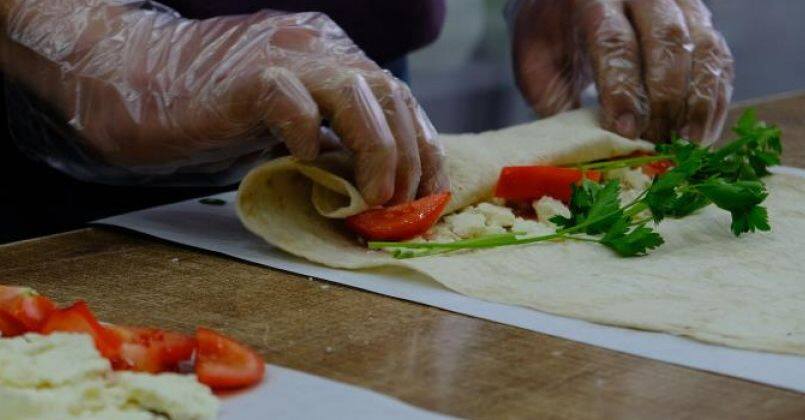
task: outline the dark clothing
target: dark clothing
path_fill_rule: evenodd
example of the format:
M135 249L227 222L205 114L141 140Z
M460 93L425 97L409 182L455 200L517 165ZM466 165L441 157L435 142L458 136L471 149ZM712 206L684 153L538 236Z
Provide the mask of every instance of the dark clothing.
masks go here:
M87 183L73 179L41 162L31 160L17 149L10 137L6 123L9 118L14 118L13 111L7 113L5 101L0 100L0 243L24 239L78 228L87 222L116 214L234 189L235 186L214 188L194 187L122 187ZM444 0L262 0L224 0L220 1L198 0L170 0L162 2L174 8L186 17L199 18L229 14L242 14L257 11L264 8L291 11L323 11L344 28L351 37L376 61L404 79L407 72L405 54L432 41L438 35L444 16ZM0 89L3 82L0 77Z
M439 35L445 16L445 0L239 0L225 0L221 1L201 0L161 0L163 4L170 6L184 16L192 18L204 18L216 16L249 13L262 9L268 9L295 12L316 11L325 13L341 26L353 40L359 46L376 62L384 64L432 42Z

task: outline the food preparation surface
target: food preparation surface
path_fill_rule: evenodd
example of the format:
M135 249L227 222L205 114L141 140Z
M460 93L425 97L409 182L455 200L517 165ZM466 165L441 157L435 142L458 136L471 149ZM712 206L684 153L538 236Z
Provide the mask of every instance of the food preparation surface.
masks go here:
M665 418L802 418L805 414L805 395L632 356L287 273L167 243L128 232L92 228L0 247L0 283L28 285L64 303L83 297L104 321L137 325L146 324L189 332L197 324L219 329L259 349L269 362L379 391L429 410L460 416L482 417ZM783 130L785 147L784 164L805 168L805 93L754 101L761 118L778 124Z

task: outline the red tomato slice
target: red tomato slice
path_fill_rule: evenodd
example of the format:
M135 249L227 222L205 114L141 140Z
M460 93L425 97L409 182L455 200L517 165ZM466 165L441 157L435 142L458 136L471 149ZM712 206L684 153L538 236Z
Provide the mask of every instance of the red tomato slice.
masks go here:
M659 176L664 174L674 166L674 162L670 160L662 160L654 162L642 166L642 171L647 175L651 177Z
M674 166L674 162L671 160L662 160L646 164L641 166L642 171L647 175L651 177L655 177L661 175L665 173ZM654 153L642 152L638 151L626 156L630 158L635 157L639 157L654 156Z
M582 180L582 171L578 169L548 166L514 166L502 168L495 192L495 196L509 200L536 200L548 195L564 202L569 202L572 195L572 186ZM584 177L595 182L600 182L601 176L599 171L589 170L584 173Z
M195 371L199 381L217 390L239 388L254 385L262 380L265 372L265 365L263 360L258 354L248 347L216 332L199 326L196 332L197 349Z
M180 363L191 359L193 354L196 349L197 345L195 337L187 336L183 334L167 331L163 331L161 338L163 346L163 363L167 364L174 371Z
M93 337L96 347L102 356L112 360L119 354L121 346L121 341L119 337L101 325L89 309L85 301L78 301L70 307L54 311L48 318L41 329L42 334L49 334L55 332L62 332L85 333Z
M56 305L49 299L40 295L31 288L21 287L0 286L0 310L10 317L15 319L24 326L24 332L39 331L45 320L56 309Z
M118 370L130 370L143 372L156 373L168 371L177 371L180 363L190 359L195 349L195 338L176 333L152 328L113 326L106 327L117 336L122 342L119 354L112 361L113 367Z
M346 226L351 230L367 240L384 240L393 241L409 239L425 232L438 221L439 217L450 200L451 193L445 192L424 197L412 202L396 205L391 207L371 210L346 218Z
M33 289L25 287L7 286L0 285L0 308L3 308L7 302L12 300L24 293L34 293Z
M3 337L12 337L16 336L21 335L27 332L25 325L23 324L14 317L6 313L2 310L0 310L0 335Z

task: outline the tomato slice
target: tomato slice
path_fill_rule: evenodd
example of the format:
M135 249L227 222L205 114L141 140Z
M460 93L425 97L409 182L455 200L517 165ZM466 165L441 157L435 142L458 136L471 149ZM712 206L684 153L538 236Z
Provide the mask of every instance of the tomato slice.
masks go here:
M196 349L197 345L195 337L189 336L175 332L163 331L160 337L162 343L163 351L162 355L163 359L163 363L167 365L171 370L176 370L181 362L190 360Z
M22 324L25 332L34 332L39 330L47 318L56 308L55 303L30 288L22 287L0 286L0 311L6 314L5 318L12 318Z
M647 175L651 177L656 177L664 174L674 166L674 162L670 160L660 160L642 166L642 171Z
M548 195L564 202L569 202L572 195L572 186L580 181L584 177L595 182L601 182L601 171L587 170L583 175L580 169L548 166L513 166L503 168L500 175L495 191L495 196L509 200L536 200Z
M93 337L96 347L101 355L111 360L118 356L121 346L121 341L119 337L100 324L90 310L85 301L76 301L72 306L54 311L47 319L41 329L42 334L49 334L55 332L62 332L85 333Z
M220 390L238 388L254 385L263 379L265 371L265 365L262 357L248 347L216 332L199 326L196 332L197 349L195 369L198 380L214 389Z
M16 336L21 335L27 332L25 325L23 324L14 317L6 313L0 309L0 336L5 337L12 337Z
M451 195L448 191L424 197L415 201L390 207L370 210L350 217L346 219L346 226L351 230L367 240L384 240L393 241L409 239L425 232L436 223L450 200Z
M151 328L119 326L111 325L106 328L114 333L122 342L119 354L112 361L113 367L118 370L130 370L142 372L156 373L170 371L177 371L181 362L190 360L196 347L195 338L178 333Z
M0 308L4 308L7 303L21 295L27 293L34 293L36 292L32 289L25 287L8 286L0 285Z

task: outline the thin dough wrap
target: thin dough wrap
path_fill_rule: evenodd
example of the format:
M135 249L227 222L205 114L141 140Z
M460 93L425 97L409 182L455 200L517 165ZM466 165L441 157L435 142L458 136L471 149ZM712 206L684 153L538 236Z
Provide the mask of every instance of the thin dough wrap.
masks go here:
M773 231L735 239L729 229L729 214L711 207L683 220L664 220L659 229L667 243L644 258L622 258L600 245L574 241L552 242L399 260L384 252L367 250L337 219L364 211L366 206L354 186L347 180L347 156L329 155L308 166L286 157L255 168L242 182L238 196L238 213L245 227L286 252L332 267L355 269L396 266L419 272L460 293L491 301L525 306L551 313L602 323L682 335L713 343L751 349L805 355L805 284L798 265L805 257L805 186L802 178L778 174L767 179L770 196L767 200ZM625 139L598 128L596 114L582 109L533 123L486 133L442 136L453 195L447 213L489 198L502 166L528 164L569 164L616 157L653 149L649 143Z

